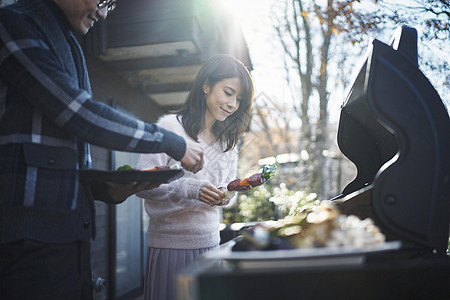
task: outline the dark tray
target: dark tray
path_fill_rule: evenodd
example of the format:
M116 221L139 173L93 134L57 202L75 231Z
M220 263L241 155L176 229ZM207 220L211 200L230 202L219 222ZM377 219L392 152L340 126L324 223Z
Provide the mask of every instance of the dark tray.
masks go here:
M98 182L102 183L109 182L124 184L132 182L143 183L143 182L160 183L165 183L173 181L180 178L184 175L184 169L167 169L151 171L128 170L118 171L109 171L89 169L79 171L80 176L83 181L92 182Z

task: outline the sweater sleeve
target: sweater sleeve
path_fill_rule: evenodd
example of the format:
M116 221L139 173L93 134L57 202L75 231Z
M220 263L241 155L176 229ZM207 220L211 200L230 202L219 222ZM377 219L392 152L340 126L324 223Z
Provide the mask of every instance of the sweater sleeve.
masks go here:
M0 17L0 78L7 86L41 112L49 119L70 134L80 139L109 149L132 152L150 153L163 152L178 160L184 156L186 149L186 144L183 138L154 124L149 124L122 114L102 103L92 101L92 96L88 91L79 89L76 80L65 68L60 58L51 49L44 36L36 26L31 26L25 18L17 14L5 14Z

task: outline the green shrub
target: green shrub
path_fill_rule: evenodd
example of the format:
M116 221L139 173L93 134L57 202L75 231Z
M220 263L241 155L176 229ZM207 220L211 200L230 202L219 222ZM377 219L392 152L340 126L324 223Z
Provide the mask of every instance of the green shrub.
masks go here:
M267 184L254 188L247 192L239 194L237 203L231 207L223 209L223 223L228 224L241 222L245 223L250 222L259 222L279 219L291 214L294 214L306 206L308 206L316 200L317 195L313 193L309 193L302 191L289 190L284 183L277 186L271 186Z

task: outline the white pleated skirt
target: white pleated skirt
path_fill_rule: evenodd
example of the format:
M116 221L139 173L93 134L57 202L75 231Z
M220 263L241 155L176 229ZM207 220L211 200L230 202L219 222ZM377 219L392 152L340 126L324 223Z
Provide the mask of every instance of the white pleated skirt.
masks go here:
M145 276L144 291L144 300L176 300L176 273L187 266L199 256L205 252L215 248L214 246L209 248L197 249L170 249L148 248Z

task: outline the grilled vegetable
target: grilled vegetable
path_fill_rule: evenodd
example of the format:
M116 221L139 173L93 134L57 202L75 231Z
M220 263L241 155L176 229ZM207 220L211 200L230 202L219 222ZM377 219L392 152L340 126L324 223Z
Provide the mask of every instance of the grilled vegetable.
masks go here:
M123 165L119 167L118 166L117 171L133 170L135 170L129 165Z

